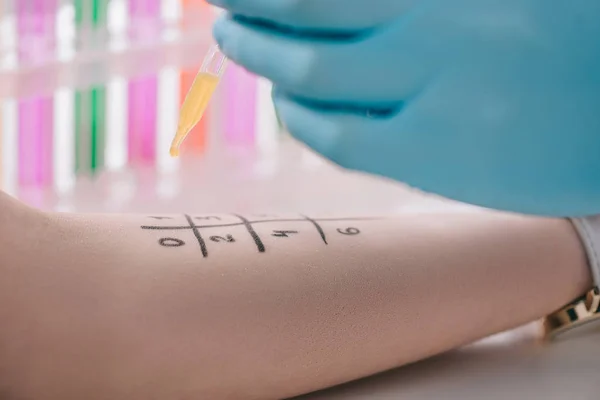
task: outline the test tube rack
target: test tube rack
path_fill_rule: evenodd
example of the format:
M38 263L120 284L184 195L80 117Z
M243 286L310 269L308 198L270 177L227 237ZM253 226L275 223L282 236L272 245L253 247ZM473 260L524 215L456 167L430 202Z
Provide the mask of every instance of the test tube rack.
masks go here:
M100 172L142 166L158 169L174 169L178 163L168 157L168 144L176 126L178 108L207 50L212 43L211 28L218 11L203 0L0 0L0 129L2 181L5 190L16 192L22 187L43 187L64 191L81 175L94 176ZM210 111L189 142L188 157L201 157L212 146L220 145L273 151L276 142L285 136L278 124L270 97L270 84L234 65L224 79Z

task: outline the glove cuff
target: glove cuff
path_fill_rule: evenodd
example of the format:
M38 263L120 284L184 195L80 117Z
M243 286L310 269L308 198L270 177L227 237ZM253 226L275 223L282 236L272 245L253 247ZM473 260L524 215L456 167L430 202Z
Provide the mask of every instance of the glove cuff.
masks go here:
M589 266L591 271L595 286L600 288L600 215L599 215L580 218L572 218L571 220L579 235L586 251Z

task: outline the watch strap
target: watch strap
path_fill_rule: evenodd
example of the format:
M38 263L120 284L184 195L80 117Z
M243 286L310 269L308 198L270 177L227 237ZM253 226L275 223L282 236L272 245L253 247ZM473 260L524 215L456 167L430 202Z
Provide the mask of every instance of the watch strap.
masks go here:
M600 215L577 218L572 218L571 220L579 234L586 251L588 260L595 286L600 288Z

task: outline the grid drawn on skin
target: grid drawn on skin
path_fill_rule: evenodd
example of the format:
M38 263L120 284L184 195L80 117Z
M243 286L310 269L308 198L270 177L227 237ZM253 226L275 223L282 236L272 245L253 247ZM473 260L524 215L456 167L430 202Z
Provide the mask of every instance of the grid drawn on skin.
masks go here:
M263 242L261 237L254 229L254 225L258 224L274 222L305 222L311 224L323 243L328 246L327 236L319 222L368 221L382 218L370 217L330 218L313 218L303 215L292 218L274 217L262 219L256 219L250 220L243 216L234 214L215 216L201 216L193 217L188 214L183 214L186 224L158 225L142 225L141 229L147 230L166 231L192 231L204 258L208 257L208 247L205 239L203 233L212 228L243 226L251 237L257 248L258 252L262 253L266 251L266 247ZM159 239L159 244L165 247L179 247L186 244L183 240L173 237L164 237ZM337 232L344 235L355 235L360 233L360 230L351 227L344 230L337 228ZM148 217L157 221L172 221L177 218L174 216L152 216ZM219 236L218 238L232 242L233 238L228 239ZM232 219L232 222L223 222L224 218ZM207 223L201 221L216 221L215 223Z

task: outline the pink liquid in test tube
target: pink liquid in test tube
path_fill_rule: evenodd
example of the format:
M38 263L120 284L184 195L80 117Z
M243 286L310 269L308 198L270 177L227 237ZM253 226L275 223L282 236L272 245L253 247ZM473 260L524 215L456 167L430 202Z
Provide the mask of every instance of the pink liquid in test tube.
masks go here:
M128 84L128 154L129 162L133 164L145 164L154 162L156 154L156 140L157 128L156 123L157 103L157 91L158 81L156 75L134 77ZM152 43L158 37L160 18L160 0L129 0L129 7L130 20L132 28L130 38L136 45Z
M231 63L228 68L223 79L225 88L225 111L223 116L224 120L225 138L227 145L234 147L254 147L255 137L256 101L257 93L257 77L239 66Z
M19 173L19 186L46 186L52 183L53 169L52 153L53 141L53 99L50 94L38 97L32 97L20 100L18 106L18 122L19 126L18 141ZM57 8L57 0L20 0L16 2L17 8L17 18L19 61L24 66L37 64L50 61L54 51L54 41L55 15Z

